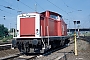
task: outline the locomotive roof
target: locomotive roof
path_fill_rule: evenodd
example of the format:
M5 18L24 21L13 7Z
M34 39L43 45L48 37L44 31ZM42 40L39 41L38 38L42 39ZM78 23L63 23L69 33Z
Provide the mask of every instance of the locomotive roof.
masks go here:
M49 11L47 10L50 14L62 17L63 16L55 12ZM45 12L41 12L40 14L45 14L46 10Z

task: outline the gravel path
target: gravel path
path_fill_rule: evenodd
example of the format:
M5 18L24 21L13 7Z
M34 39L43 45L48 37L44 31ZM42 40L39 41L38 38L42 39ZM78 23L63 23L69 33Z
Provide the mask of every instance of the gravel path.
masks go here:
M88 42L81 40L80 40L77 42L78 46L78 56L73 55L75 54L70 54L66 55L67 59L68 60L90 60L90 44Z
M75 56L73 50L74 52L74 42L73 44L69 44L71 45L67 47L59 50L48 55L44 56L42 56L36 59L37 60L90 60L90 44L87 42L83 40L77 40L78 54L79 55Z
M0 58L3 57L4 57L14 54L19 53L18 49L7 49L9 50L4 50L0 51Z
M72 43L71 45L65 48L59 50L48 55L44 56L41 57L36 59L37 60L57 60L61 58L67 54L72 53L74 46Z

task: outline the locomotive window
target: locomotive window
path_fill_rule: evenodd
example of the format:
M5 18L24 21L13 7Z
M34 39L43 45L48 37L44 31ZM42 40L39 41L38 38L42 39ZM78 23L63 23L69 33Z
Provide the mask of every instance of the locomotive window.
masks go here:
M57 19L58 17L55 15L50 15L51 18Z
M40 20L44 20L44 17L40 17Z

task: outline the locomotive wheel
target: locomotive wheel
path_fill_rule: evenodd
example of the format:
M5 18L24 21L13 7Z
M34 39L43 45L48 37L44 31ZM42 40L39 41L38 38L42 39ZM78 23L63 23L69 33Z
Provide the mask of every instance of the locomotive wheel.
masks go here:
M21 53L21 45L22 44L18 43L18 48Z
M18 48L20 52L23 52L24 50L23 43L18 43Z
M24 44L24 53L26 53L30 52L29 43L28 42Z
M26 47L26 53L30 52L30 48L28 47Z

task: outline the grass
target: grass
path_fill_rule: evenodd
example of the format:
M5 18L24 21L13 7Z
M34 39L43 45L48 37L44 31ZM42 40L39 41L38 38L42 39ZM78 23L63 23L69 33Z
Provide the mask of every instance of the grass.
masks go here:
M7 41L13 39L13 36L11 34L10 36L4 37L0 37L0 40L3 42L9 42Z

